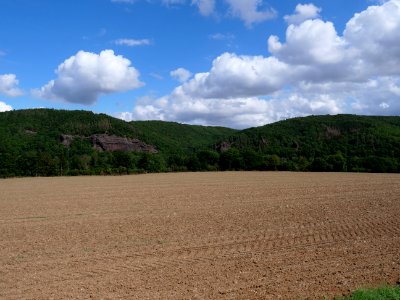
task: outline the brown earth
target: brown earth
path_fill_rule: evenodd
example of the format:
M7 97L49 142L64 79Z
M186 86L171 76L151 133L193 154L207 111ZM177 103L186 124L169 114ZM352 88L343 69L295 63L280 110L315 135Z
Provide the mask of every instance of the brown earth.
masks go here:
M117 177L89 177L9 179L0 181L0 299L292 299L319 299L347 293L355 288L397 283L400 279L400 174L350 174L237 172L237 173L158 174Z

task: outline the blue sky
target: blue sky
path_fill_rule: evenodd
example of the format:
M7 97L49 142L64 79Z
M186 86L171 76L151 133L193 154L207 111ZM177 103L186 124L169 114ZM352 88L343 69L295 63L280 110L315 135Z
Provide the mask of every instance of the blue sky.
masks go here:
M53 0L0 0L0 111L38 107L93 110L128 120L157 119L194 124L219 125L240 128L261 125L290 117L317 114L355 113L360 114L400 115L400 0L380 1L365 0L343 1L320 0L311 2L246 0L83 0L79 1Z

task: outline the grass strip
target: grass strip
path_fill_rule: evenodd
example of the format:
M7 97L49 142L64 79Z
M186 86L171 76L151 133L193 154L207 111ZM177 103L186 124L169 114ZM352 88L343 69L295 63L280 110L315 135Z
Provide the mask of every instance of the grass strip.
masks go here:
M389 286L384 286L374 289L360 289L352 293L351 295L343 297L335 298L335 300L400 300L400 286L391 287Z

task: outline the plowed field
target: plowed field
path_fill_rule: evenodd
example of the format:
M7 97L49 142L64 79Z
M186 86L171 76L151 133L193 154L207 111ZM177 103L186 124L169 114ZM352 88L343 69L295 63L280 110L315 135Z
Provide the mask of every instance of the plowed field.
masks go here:
M400 174L342 174L255 172L238 172L234 173L202 173L158 174L112 177L32 178L0 180L0 299L288 299L318 299L346 293L356 288L374 286L386 283L393 284L400 281Z

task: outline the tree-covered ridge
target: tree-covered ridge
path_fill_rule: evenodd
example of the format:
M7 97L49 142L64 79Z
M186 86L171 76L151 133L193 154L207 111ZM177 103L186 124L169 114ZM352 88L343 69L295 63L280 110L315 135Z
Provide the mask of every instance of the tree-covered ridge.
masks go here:
M171 170L168 166L171 159L179 162L179 170L183 170L189 156L236 132L232 129L220 127L209 127L186 125L171 122L145 121L126 122L103 114L97 114L87 111L76 111L41 109L32 109L4 112L0 114L0 176L40 176L79 174L108 174L135 171L164 171ZM158 149L159 154L153 155L147 153L101 152L95 150L87 137L97 134L104 134L137 139L154 146ZM75 138L69 147L65 147L61 142L64 135L69 135Z
M91 174L122 174L139 172L225 170L270 170L327 171L400 172L400 117L380 117L347 115L325 116L314 116L291 119L255 128L251 128L240 131L227 128L198 126L159 121L141 121L127 122L102 114L85 111L75 111L39 109L0 112L0 176L45 176ZM156 148L158 153L115 151L100 151L93 146L90 136L106 135L139 140ZM67 146L61 142L65 134L74 138Z
M142 133L138 135L138 138L151 144L155 145L164 152L171 154L181 153L182 154L195 152L201 150L207 149L221 139L231 135L237 132L237 130L223 127L216 127L192 125L187 125L173 122L157 121L134 121L129 123Z
M327 116L312 116L300 118L295 118L255 128L246 129L228 139L230 146L242 152L252 150L258 154L274 156L279 158L279 168L287 170L338 171L361 171L384 172L399 172L400 146L400 117L341 115Z

